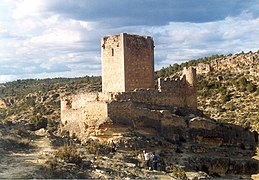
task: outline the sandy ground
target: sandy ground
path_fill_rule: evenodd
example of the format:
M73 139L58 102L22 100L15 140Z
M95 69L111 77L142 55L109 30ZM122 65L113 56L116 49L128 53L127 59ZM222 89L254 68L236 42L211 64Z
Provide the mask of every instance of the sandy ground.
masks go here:
M36 177L34 173L43 165L44 165L50 154L51 155L55 150L54 148L51 144L50 139L45 136L47 135L39 135L39 138L31 142L36 148L33 150L29 150L21 151L18 153L13 152L9 154L0 156L0 179L31 179ZM175 179L169 174L167 174L163 172L155 171L157 172L149 171L143 169L142 171L143 171L147 179ZM256 180L259 180L259 174L256 174L251 177ZM259 155L256 155L254 158L259 160ZM192 173L187 176L192 177ZM259 152L259 149L256 151Z
M14 152L3 156L0 161L0 178L15 179L25 178L25 179L29 178L33 178L34 173L40 166L44 164L47 159L47 156L43 154L45 154L53 151L50 141L47 137L43 136L42 135L39 139L32 141L32 143L36 148L33 150L27 150L17 153Z

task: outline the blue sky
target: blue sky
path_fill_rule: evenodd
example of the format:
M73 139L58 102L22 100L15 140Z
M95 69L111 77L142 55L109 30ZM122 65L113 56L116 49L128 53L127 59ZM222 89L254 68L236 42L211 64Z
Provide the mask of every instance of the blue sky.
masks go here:
M159 69L175 63L179 63L200 57L209 56L213 54L225 54L252 51L257 51L259 47L259 0L253 0L140 0L19 0L0 0L0 82L12 81L18 79L64 77L76 77L88 75L101 75L100 39L104 36L116 34L124 32L128 33L153 36L155 43L155 68Z

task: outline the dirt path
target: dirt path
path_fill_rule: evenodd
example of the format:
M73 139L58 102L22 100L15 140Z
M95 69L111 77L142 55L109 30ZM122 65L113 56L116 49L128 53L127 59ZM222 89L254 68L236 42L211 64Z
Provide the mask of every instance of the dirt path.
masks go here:
M47 156L43 154L47 154L53 151L53 148L49 139L45 136L39 136L41 137L31 142L36 148L33 150L26 150L22 152L8 154L4 156L0 159L0 178L7 179L12 179L23 178L25 179L34 177L34 173L40 166L44 164L47 159Z

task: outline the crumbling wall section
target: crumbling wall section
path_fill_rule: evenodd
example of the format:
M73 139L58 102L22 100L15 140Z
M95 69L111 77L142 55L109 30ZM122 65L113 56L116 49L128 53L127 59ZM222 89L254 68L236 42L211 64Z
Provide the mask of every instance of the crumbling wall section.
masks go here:
M190 68L185 70L181 78L175 79L158 79L158 89L135 89L134 91L124 92L105 92L85 93L63 97L61 101L61 118L63 124L71 124L75 123L80 125L81 131L90 126L94 126L98 120L110 117L113 120L133 126L135 122L141 120L147 124L152 124L159 127L163 118L158 109L147 108L152 106L161 107L165 106L169 108L178 107L187 107L193 109L197 109L197 95L195 86L196 78L195 70Z
M74 133L79 134L84 132L87 128L91 127L95 127L97 121L106 117L108 117L107 104L105 101L99 101L99 94L97 93L85 93L87 94L82 94L66 96L61 99L61 120L63 125L65 125L66 129L70 131L70 133ZM109 95L104 96L109 98Z

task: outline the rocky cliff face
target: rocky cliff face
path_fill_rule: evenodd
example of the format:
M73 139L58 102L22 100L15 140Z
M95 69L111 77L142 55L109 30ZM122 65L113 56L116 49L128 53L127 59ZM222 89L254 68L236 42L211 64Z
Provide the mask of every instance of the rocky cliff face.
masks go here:
M209 72L213 71L217 71L230 70L231 72L242 73L247 73L251 75L252 76L259 77L259 63L259 53L257 52L250 52L248 53L242 53L215 59L208 63L201 63L197 65L197 74L209 73Z

